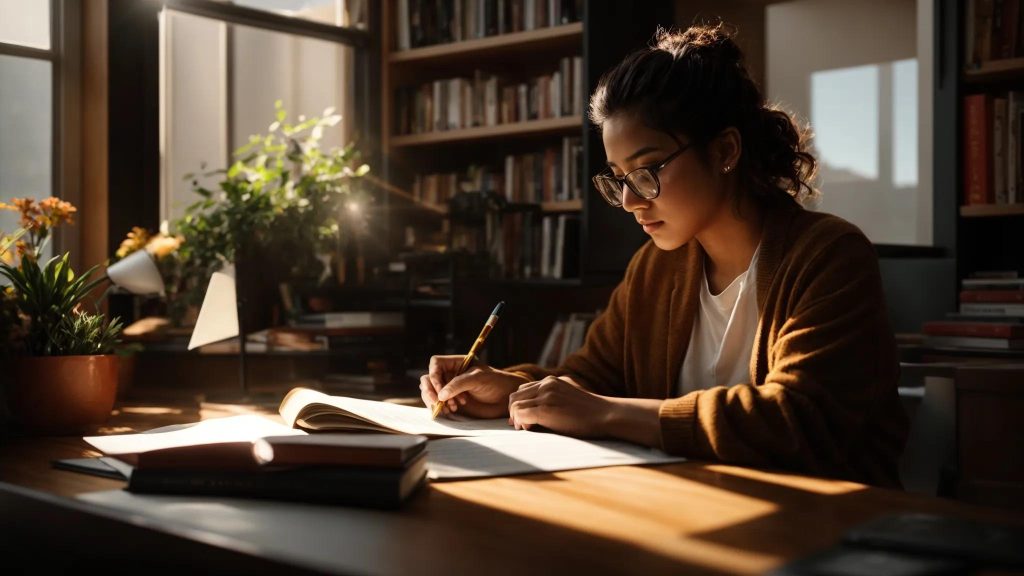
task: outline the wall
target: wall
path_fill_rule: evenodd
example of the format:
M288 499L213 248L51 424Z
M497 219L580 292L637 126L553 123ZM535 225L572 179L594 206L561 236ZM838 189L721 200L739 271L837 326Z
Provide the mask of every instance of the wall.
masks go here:
M915 0L857 0L849 3L832 0L801 0L771 4L765 8L767 96L810 124L816 135L814 143L821 164L819 185L823 192L819 209L840 215L861 227L874 242L884 244L931 245L932 227L929 149L923 155L917 144L931 141L930 82L931 73L930 44L918 41L918 28L928 28L929 11L919 13Z

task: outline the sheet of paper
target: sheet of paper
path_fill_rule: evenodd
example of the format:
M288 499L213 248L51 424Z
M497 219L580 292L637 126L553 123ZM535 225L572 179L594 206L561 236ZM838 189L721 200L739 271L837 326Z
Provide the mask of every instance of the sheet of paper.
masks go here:
M304 431L292 428L270 419L254 415L242 415L206 420L165 432L148 432L144 433L85 437L85 441L108 456L135 454L151 450L210 443L233 442L246 442L273 435L306 435Z
M188 347L188 350L207 344L238 336L239 332L236 301L235 282L233 277L222 272L216 272L212 274Z
M505 418L481 420L477 419L440 417L432 421L429 409L339 396L331 396L311 389L299 388L291 391L282 403L281 414L286 423L294 423L301 408L308 404L323 404L335 407L351 414L380 425L384 428L408 434L419 434L436 437L477 436L485 436L516 433Z
M686 458L669 456L661 451L624 442L609 440L589 441L555 434L521 431L511 434L480 437L453 438L433 440L428 443L428 478L433 481L488 477L624 465L658 464L684 462Z

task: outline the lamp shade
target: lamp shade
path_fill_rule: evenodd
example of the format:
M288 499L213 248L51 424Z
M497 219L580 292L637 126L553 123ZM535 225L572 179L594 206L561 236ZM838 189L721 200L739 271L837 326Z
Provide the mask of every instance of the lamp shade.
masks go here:
M161 275L152 256L145 249L135 251L123 259L108 267L106 272L109 279L116 285L134 294L144 295L153 294L164 294L165 286Z

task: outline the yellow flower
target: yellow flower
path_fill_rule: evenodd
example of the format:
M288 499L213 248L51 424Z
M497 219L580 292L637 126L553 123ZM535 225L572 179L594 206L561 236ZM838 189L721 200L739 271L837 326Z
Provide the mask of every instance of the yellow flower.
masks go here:
M179 236L171 236L160 234L151 239L146 246L146 250L155 257L159 259L175 252L183 242L183 237Z
M139 227L133 227L121 244L116 252L117 259L123 258L136 251L146 246L150 239L149 231Z

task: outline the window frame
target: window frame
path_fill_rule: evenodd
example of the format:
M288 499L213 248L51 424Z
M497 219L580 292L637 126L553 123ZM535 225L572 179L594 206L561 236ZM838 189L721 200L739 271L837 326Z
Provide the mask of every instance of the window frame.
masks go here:
M70 202L81 209L80 147L81 124L81 62L68 56L81 54L81 9L79 2L71 0L49 0L50 12L50 47L46 49L8 43L0 41L0 55L51 62L51 185L50 194ZM72 267L80 268L79 237L66 227L54 229L51 245L54 253L70 252Z
M299 37L326 41L349 47L353 50L354 106L357 118L354 127L362 144L359 152L373 166L381 156L377 131L380 121L381 108L379 100L375 101L373 95L380 84L380 41L373 31L380 29L380 10L375 1L367 0L366 30L346 26L336 26L231 3L212 0L161 0L161 8L207 18L226 25L242 26ZM228 144L224 161L228 166L232 160L230 136L234 131L234 111L230 103L233 98L233 28L227 26L226 95L227 100L225 134ZM162 164L159 169L160 189L159 203L163 205L166 193L166 175ZM161 111L161 125L166 121ZM165 137L162 127L160 138Z

